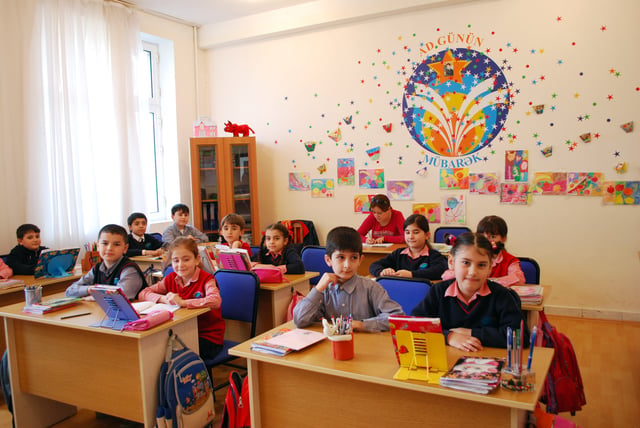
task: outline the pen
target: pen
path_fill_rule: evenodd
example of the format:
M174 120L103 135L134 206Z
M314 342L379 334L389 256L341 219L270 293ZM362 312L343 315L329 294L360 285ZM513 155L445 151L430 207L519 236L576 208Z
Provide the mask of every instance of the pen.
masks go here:
M63 316L59 319L66 319L83 316L92 314L90 312L86 312L84 313L80 313Z
M534 326L532 332L530 343L530 348L527 365L527 370L530 371L532 362L532 359L534 348L537 332L537 328L538 327Z
M520 345L519 366L520 373L523 369L523 359L524 339L524 322L525 321L521 320L520 327Z
M507 327L507 344L508 368L510 371L512 364L512 331L511 327Z

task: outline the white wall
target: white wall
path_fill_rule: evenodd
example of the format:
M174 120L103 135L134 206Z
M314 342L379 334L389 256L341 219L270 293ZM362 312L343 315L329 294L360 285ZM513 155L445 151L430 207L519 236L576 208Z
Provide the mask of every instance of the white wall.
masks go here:
M201 86L209 91L210 116L220 124L227 120L252 125L258 141L261 227L276 220L300 218L313 220L322 238L336 225L359 225L364 216L353 212L353 196L377 191L339 186L333 199L312 199L309 193L288 190L288 172L310 171L312 178L336 177L336 158L355 157L357 169L384 166L386 179L411 179L415 181L415 201L396 201L393 206L409 215L412 202L439 202L445 192L438 188L439 169L430 167L425 177L415 174L425 153L402 126L401 110L389 107L394 99L402 100L402 84L412 71L411 63L424 61L419 49L440 36L471 33L483 39L481 48L496 62L507 60L505 73L518 92L501 141L494 141L495 154L481 152L488 160L471 166L471 172L496 171L503 175L505 150L529 149L531 175L536 171L601 171L607 180L640 180L638 132L624 133L618 125L637 118L640 105L637 75L640 58L634 45L640 34L635 21L640 5L619 0L608 2L605 9L600 2L500 0L448 6L301 31L285 36L268 35L260 40L244 41L211 48L203 56L207 71ZM466 224L473 228L483 215L494 214L504 217L510 226L507 247L512 254L536 258L542 267L542 283L554 286L548 307L577 315L640 320L640 294L636 288L640 270L639 256L640 210L638 206L604 206L600 197L534 196L529 206L500 205L498 197L470 194ZM599 138L588 144L579 142L575 151L568 151L565 140L577 141L583 132L599 133ZM364 150L379 145L383 147L379 164L369 159ZM537 140L553 147L553 156L547 159L540 154ZM628 173L618 176L612 168L622 159L628 163ZM344 140L336 144L326 135L340 126ZM302 144L306 141L318 141L316 150L309 154ZM545 114L535 115L530 105L546 104ZM340 122L347 115L353 115L354 130ZM386 134L380 124L393 122L393 132ZM326 162L327 172L321 176L317 168ZM613 151L621 151L621 158L612 157Z

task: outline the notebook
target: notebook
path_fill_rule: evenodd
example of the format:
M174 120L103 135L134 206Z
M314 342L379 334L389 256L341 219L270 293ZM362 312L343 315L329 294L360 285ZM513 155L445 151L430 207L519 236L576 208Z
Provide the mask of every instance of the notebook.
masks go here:
M42 250L34 271L34 278L51 277L59 277L70 276L76 264L80 248L68 248L70 249L50 250Z
M104 327L116 330L121 330L127 322L140 319L140 316L135 309L120 287L107 285L97 285L89 288L89 293L103 310L105 314L102 320L98 323L90 325L93 327Z

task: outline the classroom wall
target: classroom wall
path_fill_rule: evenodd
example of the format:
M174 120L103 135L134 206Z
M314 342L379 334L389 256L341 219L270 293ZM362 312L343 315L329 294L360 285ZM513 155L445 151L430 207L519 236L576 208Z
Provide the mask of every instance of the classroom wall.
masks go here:
M445 5L359 20L312 25L282 34L274 30L252 40L227 41L217 45L209 40L200 60L204 63L200 86L207 96L205 113L220 124L228 120L251 125L258 142L261 227L276 220L300 218L313 220L322 239L334 225L359 226L365 215L354 211L354 196L385 191L344 184L323 190L333 197L312 197L312 192L290 190L289 173L307 173L311 179L337 179L337 158L354 158L356 178L360 169L383 168L385 180L413 180L413 200L392 201L393 207L410 215L414 203L442 203L447 195L463 195L467 202L464 223L473 229L482 217L492 213L506 218L509 226L507 249L515 255L534 257L542 267L541 283L552 285L547 311L581 316L640 320L640 295L636 288L640 271L640 207L604 204L602 196L533 195L527 205L501 204L499 196L440 189L441 161L451 158L434 156L413 140L403 123L402 108L404 86L414 67L445 47L477 49L499 65L511 87L512 103L506 123L490 146L479 151L468 167L471 173L495 172L504 180L505 150L528 150L530 184L535 172L602 172L605 180L640 180L638 131L626 133L620 125L639 119L640 85L637 75L640 57L632 42L639 40L640 32L635 21L640 5L618 0L605 3L590 1L555 1L497 0ZM614 167L621 162L627 163L627 172L619 175ZM545 158L540 149L552 146L552 155ZM252 21L237 20L233 24L241 29ZM585 144L579 136L591 132L591 141ZM340 129L342 139L335 141L329 137ZM544 112L538 115L532 107L544 104ZM379 147L379 158L366 152ZM310 152L304 144L314 142L316 147ZM383 126L392 123L391 133L384 130Z

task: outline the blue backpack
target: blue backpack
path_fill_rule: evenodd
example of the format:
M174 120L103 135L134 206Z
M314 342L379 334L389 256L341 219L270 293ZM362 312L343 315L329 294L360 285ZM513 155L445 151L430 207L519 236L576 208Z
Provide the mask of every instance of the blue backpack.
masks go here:
M200 428L211 425L215 415L212 385L208 370L203 361L198 354L188 348L176 334L170 332L165 358L160 370L158 382L158 394L157 427ZM179 343L183 348L174 350L175 341Z

